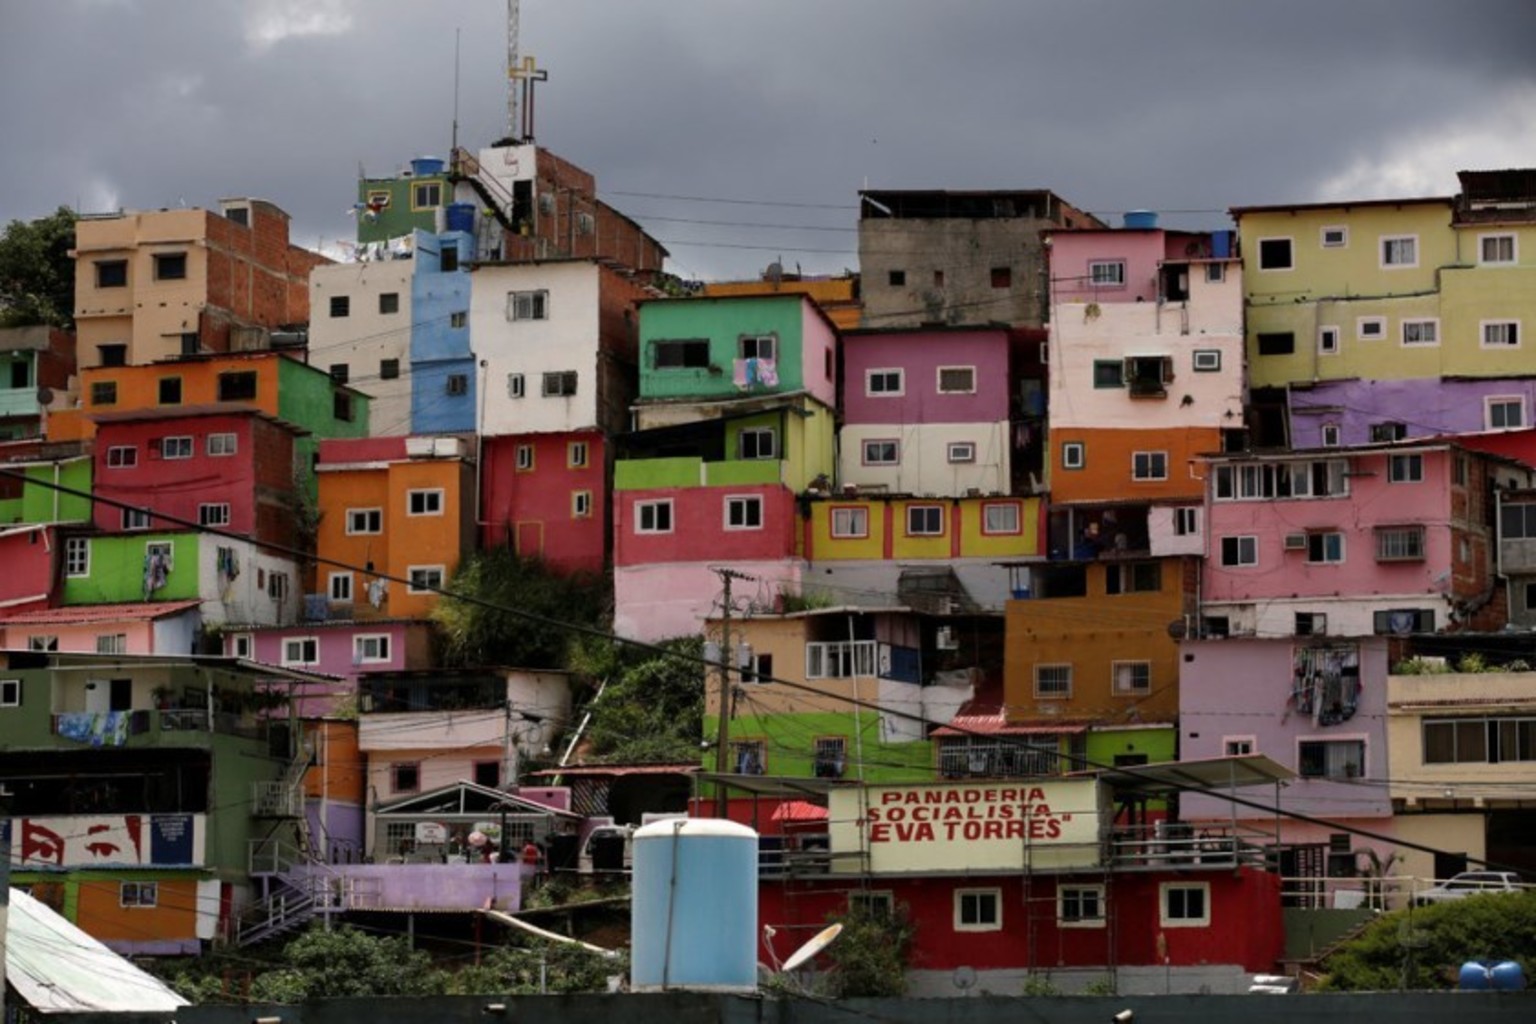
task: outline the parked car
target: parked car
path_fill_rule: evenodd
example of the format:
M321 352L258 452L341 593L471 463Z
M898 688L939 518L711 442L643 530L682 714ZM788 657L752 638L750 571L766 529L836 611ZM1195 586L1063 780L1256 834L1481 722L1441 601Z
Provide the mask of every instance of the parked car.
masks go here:
M1459 873L1433 887L1414 895L1414 904L1422 906L1441 902L1457 900L1480 894L1520 891L1526 887L1520 882L1520 876L1514 872L1473 871Z

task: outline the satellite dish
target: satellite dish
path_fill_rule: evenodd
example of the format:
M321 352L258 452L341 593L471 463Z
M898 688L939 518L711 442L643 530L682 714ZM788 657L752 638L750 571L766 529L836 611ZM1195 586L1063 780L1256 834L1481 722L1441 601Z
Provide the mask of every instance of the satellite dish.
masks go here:
M44 386L38 389L37 394L37 402L41 405L45 406L51 403L54 397L54 393L51 388Z
M842 923L836 923L824 929L801 946L785 960L782 966L782 972L791 972L804 965L838 938L843 928Z
M974 968L963 964L955 969L952 976L952 983L955 988L963 992L969 989L975 985L977 978L976 972Z

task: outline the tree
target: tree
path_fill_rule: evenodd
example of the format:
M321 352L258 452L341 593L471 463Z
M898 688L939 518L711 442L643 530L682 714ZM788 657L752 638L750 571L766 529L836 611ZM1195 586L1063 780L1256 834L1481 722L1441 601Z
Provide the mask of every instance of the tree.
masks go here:
M843 924L843 930L824 955L833 967L827 977L828 994L836 998L865 997L898 997L905 994L907 984L905 973L914 931L906 906L897 906L889 913L872 911L864 905L854 904L847 913L829 919Z
M681 637L657 643L661 652L603 641L582 644L572 663L587 674L609 680L603 695L587 708L593 716L587 730L591 758L612 763L689 763L698 761L703 730L705 680L701 637Z
M464 560L445 589L473 600L444 597L431 612L444 637L443 664L452 667L505 665L528 668L564 668L572 633L563 623L602 628L608 619L606 592L602 583L593 577L556 575L540 560L521 557L505 546L480 552Z
M75 212L61 205L52 215L29 222L13 220L0 235L0 326L21 326L43 324L64 328L73 327L75 266L70 252L75 242Z
M1517 960L1529 976L1536 963L1536 891L1479 895L1383 915L1355 939L1346 943L1324 963L1328 973L1323 987L1330 990L1382 991L1403 988L1454 989L1460 964L1473 960Z

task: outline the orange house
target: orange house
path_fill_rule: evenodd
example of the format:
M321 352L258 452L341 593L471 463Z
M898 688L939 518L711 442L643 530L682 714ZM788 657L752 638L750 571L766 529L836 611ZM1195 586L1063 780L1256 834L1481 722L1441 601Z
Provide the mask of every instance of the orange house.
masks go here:
M1204 501L1204 481L1197 474L1196 456L1221 450L1221 430L1214 428L1191 427L1149 430L1066 427L1050 431L1050 492L1053 503L1096 502L1132 503L1187 500L1196 503Z
M319 507L325 510L317 533L318 585L327 596L333 616L364 619L425 617L438 599L434 589L444 586L474 543L474 463L463 454L464 443L453 437L385 437L321 442L318 467ZM324 563L326 559L365 568L361 573Z
M1030 599L1009 601L1006 608L1005 665L1005 703L1010 721L1029 721L1047 717L1107 724L1174 721L1178 711L1178 629L1192 609L1199 568L1192 557L1109 559L1086 563L1057 563L1035 568Z

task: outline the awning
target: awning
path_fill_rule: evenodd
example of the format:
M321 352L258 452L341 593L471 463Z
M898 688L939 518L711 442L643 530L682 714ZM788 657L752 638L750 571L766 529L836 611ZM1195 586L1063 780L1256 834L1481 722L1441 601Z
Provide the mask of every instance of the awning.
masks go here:
M993 736L1026 736L1075 735L1087 732L1089 728L1088 723L1076 722L1026 723L1008 723L1001 715L957 715L946 725L934 729L930 736L947 737L976 735Z
M729 789L765 797L783 797L804 796L823 797L833 789L859 785L854 781L806 777L791 777L724 773L702 772L695 776L698 780L725 785Z
M1218 791L1284 782L1296 778L1295 772L1264 754L1248 755L1101 769L1071 773L1075 776L1097 775L1120 791L1130 791L1146 794L1164 794L1180 791Z
M770 820L780 822L797 822L826 821L829 817L828 808L801 800L789 800L778 805L771 814Z

